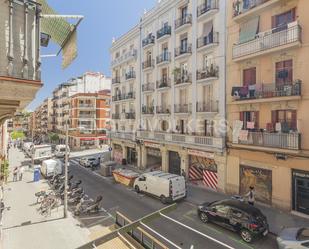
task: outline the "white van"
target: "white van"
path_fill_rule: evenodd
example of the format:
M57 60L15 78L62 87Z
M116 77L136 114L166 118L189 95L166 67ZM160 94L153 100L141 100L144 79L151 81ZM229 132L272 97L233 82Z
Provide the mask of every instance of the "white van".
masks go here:
M138 192L142 192L147 193L160 198L161 202L165 204L166 203L175 201L186 197L186 183L184 177L178 175L162 172L164 171L152 171L154 172L145 173L136 179L134 183L134 189Z
M32 148L32 154L34 161L40 161L52 158L52 146L50 145L34 145Z
M58 145L56 145L54 154L55 154L56 157L63 158L65 157L66 149L66 145L62 144ZM68 153L70 153L70 149L68 145Z
M41 170L42 175L46 178L51 177L54 175L62 174L62 170L63 166L61 161L57 159L51 159L47 160L42 161Z
M25 155L31 156L31 149L33 145L33 143L31 142L27 142L23 144L23 149L22 147L23 151L27 154Z

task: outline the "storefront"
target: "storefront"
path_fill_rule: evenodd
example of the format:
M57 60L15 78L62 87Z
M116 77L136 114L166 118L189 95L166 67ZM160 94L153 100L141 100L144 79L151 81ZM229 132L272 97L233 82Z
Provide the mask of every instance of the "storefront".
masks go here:
M135 148L128 147L127 150L127 163L134 166L137 166L137 153Z
M293 185L292 194L292 204L293 210L309 215L309 172L305 171L293 170L292 173L292 187Z
M105 136L101 137L98 138L99 142L99 146L102 147L100 146L104 145L108 144L108 138Z
M180 175L181 173L181 159L179 153L174 151L169 151L169 173L176 174L176 175Z
M145 148L146 146L147 159L147 163L146 168L150 168L154 169L161 170L162 166L162 157L160 148L160 144L153 143L149 142L144 142Z
M193 150L188 150L189 158L189 181L194 184L199 185L205 186L212 189L217 190L218 184L218 178L217 165L214 159L214 153L205 152L201 151Z
M114 144L113 149L113 160L119 164L122 164L123 155L122 146L117 144Z
M93 138L80 138L80 147L82 147L86 149L95 147L96 146L96 142L95 140L97 139Z
M255 189L255 195L257 200L262 202L265 203L271 204L272 198L272 172L273 171L260 168L250 167L251 166L240 165L240 195L242 195L246 194L249 190L250 186L253 186Z

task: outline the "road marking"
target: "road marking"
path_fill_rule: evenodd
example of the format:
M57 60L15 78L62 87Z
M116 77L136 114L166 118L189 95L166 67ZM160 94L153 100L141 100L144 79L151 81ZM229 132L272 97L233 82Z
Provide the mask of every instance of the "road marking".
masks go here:
M251 249L255 249L255 248L249 245L242 240L237 238L231 237L233 236L228 236L230 239L242 245L243 246L244 246Z
M178 249L183 249L177 245L173 242L168 239L151 228L142 222L140 222L140 224L147 228L149 230L153 233L155 234L169 243Z
M165 218L186 228L202 236L219 244L227 248L231 249L235 249L235 248L228 245L216 239L201 232L180 222L174 219L169 217L170 216L167 216L160 212L160 215Z

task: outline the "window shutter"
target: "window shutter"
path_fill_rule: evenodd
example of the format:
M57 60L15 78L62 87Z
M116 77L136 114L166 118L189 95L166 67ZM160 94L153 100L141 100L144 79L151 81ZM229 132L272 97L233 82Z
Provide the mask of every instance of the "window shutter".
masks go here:
M259 111L256 111L255 114L255 120L256 118L255 123L255 128L258 129L259 129Z
M275 109L273 112L272 110L271 117L273 128L274 130L275 128L275 127L277 120L277 112Z
M296 19L296 8L293 8L291 11L292 20L295 21Z
M271 19L272 23L272 28L273 30L276 26L276 16L272 16L272 21Z
M296 110L292 110L292 118L291 127L293 130L297 130L297 111Z
M240 121L244 121L244 112L240 112Z

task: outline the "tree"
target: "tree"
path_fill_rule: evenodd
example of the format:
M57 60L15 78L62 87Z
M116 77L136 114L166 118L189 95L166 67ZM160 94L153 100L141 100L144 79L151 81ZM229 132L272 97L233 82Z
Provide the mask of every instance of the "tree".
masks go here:
M59 142L59 135L55 133L49 133L48 135L50 140L52 143L56 143Z
M25 137L25 136L24 132L20 131L14 131L11 133L11 137L13 140L20 139L24 139Z

